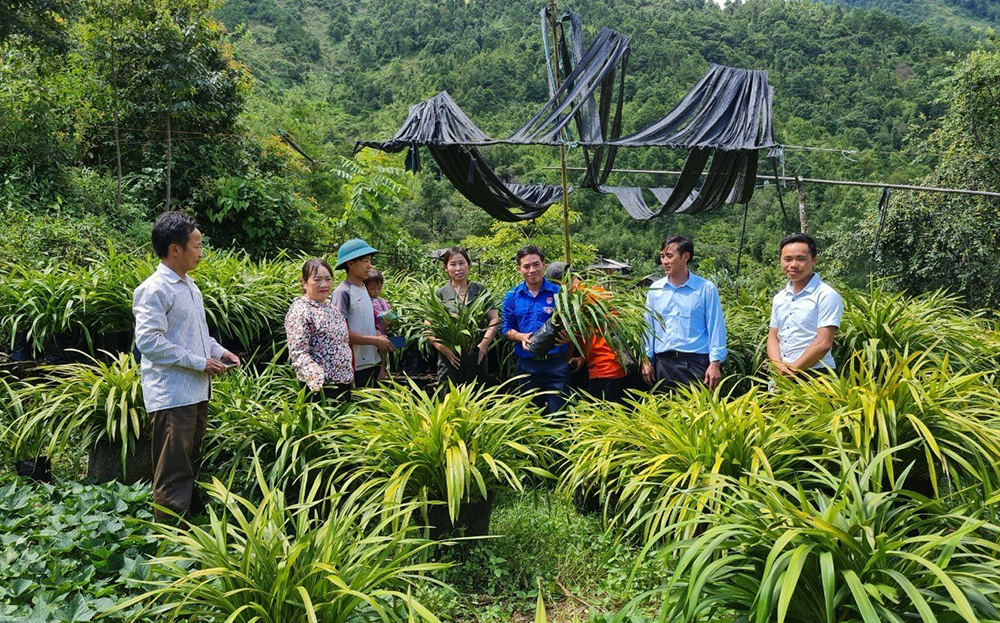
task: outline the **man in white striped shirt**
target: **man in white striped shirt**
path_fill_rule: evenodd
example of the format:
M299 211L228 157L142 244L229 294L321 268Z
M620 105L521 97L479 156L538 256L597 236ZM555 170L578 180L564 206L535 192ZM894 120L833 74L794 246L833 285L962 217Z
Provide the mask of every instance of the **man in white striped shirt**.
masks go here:
M206 429L208 401L211 395L211 379L240 364L240 359L209 336L201 292L187 273L197 267L203 256L202 236L193 217L172 210L160 216L152 229L152 246L161 260L157 270L134 291L133 301L136 345L141 354L141 374L144 402L152 423L153 503L181 516L199 505L195 484L201 452L201 443ZM170 514L157 508L155 512L156 521L164 521Z

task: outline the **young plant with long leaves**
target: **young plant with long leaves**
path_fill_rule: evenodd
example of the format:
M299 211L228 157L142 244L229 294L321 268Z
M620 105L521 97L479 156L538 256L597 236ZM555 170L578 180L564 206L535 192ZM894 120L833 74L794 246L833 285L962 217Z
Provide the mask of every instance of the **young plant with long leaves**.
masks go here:
M345 451L366 478L384 483L384 503L390 507L412 501L446 503L452 523L457 519L463 503L483 499L502 487L521 490L527 476L552 477L546 468L552 460L554 428L527 396L509 394L509 385L490 388L473 385L454 387L445 395L425 393L411 381L409 385L396 385L359 393L358 411L344 419L343 426L349 437L344 444Z
M571 287L561 287L554 299L553 326L566 332L570 341L579 352L586 352L585 343L592 337L603 337L611 343L621 359L626 353L634 362L647 359L646 344L650 326L650 316L643 297L635 290L634 283L622 283L598 274L590 274L575 282Z
M689 535L701 529L719 512L727 490L758 474L792 479L807 457L821 452L832 436L808 424L808 419L775 414L757 388L737 397L723 396L704 387L693 387L668 396L634 393L625 403L581 402L569 416L568 446L565 452L567 463L559 484L566 493L581 492L599 496L607 521L648 540Z
M115 356L105 353L108 362L87 356L88 361L43 368L41 377L23 385L19 392L20 400L34 403L35 408L25 413L16 424L17 432L16 451L21 452L21 445L42 438L47 438L46 452L50 458L80 448L88 448L101 441L120 445L123 470L129 454L135 454L135 443L149 422L143 403L140 370L131 353L122 353Z
M664 605L658 621L675 623L711 620L714 614L734 612L738 621L775 621L779 623L901 623L906 621L975 623L1000 620L1000 547L997 543L997 527L962 509L950 510L947 504L917 495L904 488L906 469L893 487L883 490L881 469L898 448L891 448L869 462L854 462L842 451L834 472L818 461L793 484L761 475L726 494L719 523L699 535L663 549L660 556L674 571L664 590Z
M987 496L1000 487L1000 391L985 372L956 371L949 356L938 357L929 352L905 353L869 347L849 359L839 375L825 375L810 382L800 383L779 379L776 405L790 412L811 414L816 426L825 426L850 449L869 459L877 454L886 458L885 472L888 479L894 481L899 468L915 463L912 482L928 482L933 493L941 492L943 480L951 492L970 485L985 487ZM899 452L884 454L885 450L912 442L916 443Z
M376 501L366 501L361 491L324 500L317 497L317 488L301 491L296 503L288 505L283 491L270 485L258 461L250 463L262 498L257 502L241 497L214 478L205 488L212 501L204 524L147 524L166 543L166 553L152 560L153 588L143 595L118 604L112 611L143 605L142 614L160 620L216 620L237 623L300 621L343 623L363 620L390 623L419 620L438 623L437 617L412 597L413 587L432 582L427 576L449 565L427 561L431 542L414 537L412 529L395 527L398 517L413 511L405 506L388 509ZM314 511L319 503L325 504L322 515Z

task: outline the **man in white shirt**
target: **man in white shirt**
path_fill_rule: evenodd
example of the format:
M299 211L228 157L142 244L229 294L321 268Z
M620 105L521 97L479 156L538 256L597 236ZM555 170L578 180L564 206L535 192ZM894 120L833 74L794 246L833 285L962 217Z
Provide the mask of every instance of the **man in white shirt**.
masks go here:
M209 336L201 292L188 273L198 265L203 256L202 236L193 217L172 210L160 216L152 229L152 246L161 260L157 270L135 290L133 298L136 346L141 354L140 368L144 402L152 423L153 499L155 504L180 516L199 506L195 482L207 420L207 408L211 393L211 379L240 364L240 359ZM156 521L163 521L171 515L157 508L155 512Z
M767 352L771 365L780 375L791 376L807 371L833 371L836 367L831 350L836 332L839 327L844 308L840 295L814 272L817 259L817 247L813 238L802 232L785 237L780 244L780 259L782 271L789 279L788 285L774 296L767 343Z

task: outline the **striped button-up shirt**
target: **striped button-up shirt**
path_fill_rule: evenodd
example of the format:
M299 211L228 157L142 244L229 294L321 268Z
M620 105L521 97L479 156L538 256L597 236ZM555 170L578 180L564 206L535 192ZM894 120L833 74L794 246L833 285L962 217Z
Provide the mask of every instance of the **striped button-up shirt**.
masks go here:
M212 378L205 372L207 358L221 358L225 349L209 335L201 292L190 276L183 278L161 263L155 272L136 289L133 296L133 307L136 345L141 354L141 376L144 401L147 412L156 411L195 404L210 399Z
M653 283L647 294L646 305L649 312L647 319L651 329L647 339L647 355L652 359L656 354L671 351L709 355L710 361L723 362L727 357L726 340L726 329L718 289L714 284L690 272L687 281L679 286L672 285L667 276Z

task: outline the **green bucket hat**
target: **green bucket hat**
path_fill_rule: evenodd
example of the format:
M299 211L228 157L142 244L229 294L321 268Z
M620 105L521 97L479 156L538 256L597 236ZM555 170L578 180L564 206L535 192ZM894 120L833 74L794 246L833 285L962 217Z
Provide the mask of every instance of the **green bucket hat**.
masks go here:
M342 269L347 261L378 253L376 249L372 248L368 243L361 239L350 239L341 245L338 250L337 263L334 270Z

